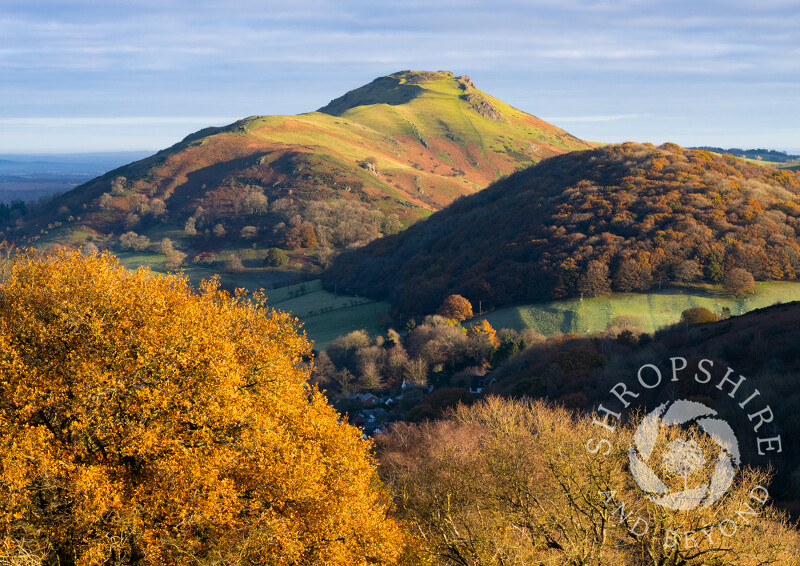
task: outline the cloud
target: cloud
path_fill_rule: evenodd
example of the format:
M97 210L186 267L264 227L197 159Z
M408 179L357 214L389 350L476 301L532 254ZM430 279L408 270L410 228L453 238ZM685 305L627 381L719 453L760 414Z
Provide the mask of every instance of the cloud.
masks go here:
M755 97L769 112L760 116L767 124L788 122L800 132L796 109L800 90L799 4L790 0L770 0L772 8L742 0L655 0L564 0L557 3L546 0L382 0L301 0L291 3L259 0L118 0L101 4L90 0L5 0L0 18L0 100L0 117L16 127L101 128L117 126L122 136L131 128L147 125L214 123L213 116L304 112L382 75L405 68L448 69L473 76L481 87L532 113L555 116L551 121L630 127L634 121L652 123L654 129L670 124L661 109L692 117L690 124L730 122L737 107L744 113ZM715 117L709 107L723 103L732 113ZM199 118L157 118L189 113ZM19 118L53 115L61 118Z
M185 124L189 125L204 124L221 124L225 125L233 123L240 118L222 117L21 117L17 118L0 118L0 125L23 127L42 127L47 128L56 127L60 128L69 127L82 127L127 126L162 125Z
M638 114L623 114L619 115L602 115L580 116L554 117L542 118L547 121L554 123L578 123L601 122L608 122L622 120L638 119L642 116Z

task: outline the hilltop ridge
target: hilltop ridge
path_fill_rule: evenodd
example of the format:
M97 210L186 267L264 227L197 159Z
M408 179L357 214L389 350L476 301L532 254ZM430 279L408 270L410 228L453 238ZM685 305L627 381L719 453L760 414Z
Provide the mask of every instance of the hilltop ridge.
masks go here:
M182 141L151 156L119 168L63 194L45 206L21 217L17 212L0 211L0 227L8 238L18 241L87 242L114 247L120 234L131 231L156 237L166 233L187 252L194 253L244 244L287 249L341 248L364 243L407 226L463 196L474 193L499 178L553 155L593 145L480 91L470 78L449 72L403 71L376 79L333 100L318 111L292 116L251 116L224 127L210 127L188 135ZM248 237L237 236L248 227Z

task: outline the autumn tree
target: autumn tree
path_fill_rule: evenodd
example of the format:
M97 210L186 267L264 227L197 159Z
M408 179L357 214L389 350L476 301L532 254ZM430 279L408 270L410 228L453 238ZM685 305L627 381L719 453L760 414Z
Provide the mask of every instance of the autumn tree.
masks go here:
M479 364L489 359L493 350L500 345L500 341L497 337L497 332L488 321L484 319L470 327L467 331L468 340L465 346L465 352L472 362Z
M415 358L406 361L404 367L404 377L406 381L423 386L427 385L427 377L429 368L427 363L424 359Z
M490 398L481 403L459 406L447 420L414 425L400 424L376 440L382 475L393 491L401 517L417 528L421 558L438 565L478 566L512 564L538 564L646 566L686 566L690 564L790 564L800 548L797 532L790 528L784 516L766 501L759 490L757 500L751 496L753 486L766 485L768 473L748 468L741 469L727 494L712 507L676 512L648 500L629 472L629 451L633 436L633 427L618 428L616 439L592 452L599 427L592 425L592 418L534 401ZM713 440L694 438L686 445L665 439L666 450L656 454L673 477L668 485L681 488L692 473L705 474L697 447L713 453ZM720 517L736 517L747 504L755 512L739 522L736 536L722 536L717 528L709 538L700 532L720 523Z
M115 196L123 195L125 193L127 180L124 176L117 176L111 183L111 194Z
M604 263L596 260L592 260L588 264L584 272L578 282L578 291L583 295L590 297L600 296L610 294L611 291L608 266Z
M742 268L732 268L725 276L722 283L726 292L736 297L742 297L755 292L755 283L752 274L748 271Z
M98 206L103 210L109 210L113 208L112 203L113 199L111 194L106 192L102 194L98 198Z
M243 227L240 231L240 237L247 240L251 240L256 237L258 233L258 227L248 225Z
M184 225L184 233L188 236L192 237L197 235L197 222L195 217L189 217Z
M699 278L703 273L698 263L693 260L684 260L674 269L674 276L676 280L683 282L690 282Z
M186 254L179 250L171 249L166 252L166 256L163 265L164 269L168 271L173 271L179 269L183 263L184 259L186 258Z
M717 319L716 315L708 309L704 307L693 307L683 311L681 314L681 322L689 326L696 326L716 321Z
M422 324L416 326L406 337L405 346L410 357L423 359L433 371L438 371L446 365L453 367L463 360L468 348L468 339L465 329L452 320L439 315L433 315L425 318Z
M375 345L360 349L355 356L355 361L358 372L359 381L363 389L370 390L377 390L385 387L385 379L381 372L381 365L383 350L380 346Z
M644 287L644 280L642 276L642 270L636 260L632 258L623 258L620 262L615 271L613 281L615 288L620 291L627 292L637 290Z
M150 239L144 235L138 235L136 232L130 231L123 234L119 237L119 242L120 248L124 250L129 249L137 251L142 251L146 249L150 246Z
M332 342L326 350L331 359L338 367L349 366L353 372L357 371L357 366L355 360L359 350L372 346L372 341L368 333L364 329L360 329L339 337Z
M246 214L261 215L266 214L269 209L269 205L267 197L263 193L260 187L249 186L241 196L239 200L234 203L235 210L238 212L242 209Z
M300 228L300 232L299 237L300 241L300 245L305 248L309 248L316 247L318 243L314 229L312 225L308 223L304 223Z
M446 318L458 321L463 321L473 316L472 304L467 299L457 294L453 294L446 297L436 313Z
M155 198L150 201L149 210L149 214L156 218L164 216L166 214L167 210L166 204L163 199Z
M469 337L484 337L492 347L497 347L500 342L496 335L496 331L487 320L484 319L470 327L467 333Z
M126 230L131 230L139 224L141 220L140 216L137 214L132 212L127 214L125 218L124 225Z
M267 309L262 294L228 296L213 282L204 282L196 293L184 277L155 275L146 270L127 271L109 254L82 255L70 250L47 255L30 252L17 256L11 277L0 288L0 564L86 565L271 564L393 564L401 541L397 525L389 519L372 460L359 431L343 422L316 388L308 386L310 346L289 314Z
M165 255L169 254L174 248L173 241L169 238L165 237L158 243L158 247L161 253Z
M81 248L81 252L85 255L89 255L94 254L99 252L97 245L92 242L88 242L83 246ZM8 273L10 276L10 268ZM3 276L2 279L6 279Z
M236 251L231 251L228 255L225 261L225 271L232 273L239 273L243 272L245 268L241 257L240 253Z

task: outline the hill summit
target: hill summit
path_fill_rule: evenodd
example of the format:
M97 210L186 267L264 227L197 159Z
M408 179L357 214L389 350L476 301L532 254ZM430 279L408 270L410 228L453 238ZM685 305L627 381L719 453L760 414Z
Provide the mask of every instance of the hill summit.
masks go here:
M402 71L391 75L379 78L332 101L317 111L337 116L341 116L353 108L378 104L384 104L395 106L406 104L417 98L441 99L452 94L436 88L427 89L422 85L432 85L439 80L451 83L455 80L457 86L462 92L459 96L469 107L485 117L498 121L505 120L504 115L488 102L485 94L478 90L473 81L466 75L456 77L451 71L428 72L412 71Z
M336 248L362 244L383 234L392 233L441 208L461 196L474 193L500 177L554 155L591 145L544 121L512 107L478 89L470 78L449 72L403 71L379 78L332 101L317 111L293 116L252 116L225 127L201 129L168 149L97 178L53 200L50 204L27 215L0 211L6 236L19 241L24 238L81 243L89 238L113 248L119 234L129 232L154 236L169 232L174 239L187 227L177 243L184 249L194 251L235 244L230 238L249 226L247 245Z

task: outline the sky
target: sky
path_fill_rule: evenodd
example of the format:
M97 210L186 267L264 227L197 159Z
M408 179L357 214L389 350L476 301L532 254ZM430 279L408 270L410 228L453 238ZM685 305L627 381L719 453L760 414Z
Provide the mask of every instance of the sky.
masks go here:
M584 139L603 142L675 142L685 146L760 147L800 153L800 1L676 0L490 0L298 0L278 2L267 0L0 0L0 153L161 150L206 125L224 125L253 114L295 114L314 110L346 92L399 69L444 70L469 75L480 89L516 107L551 122Z

